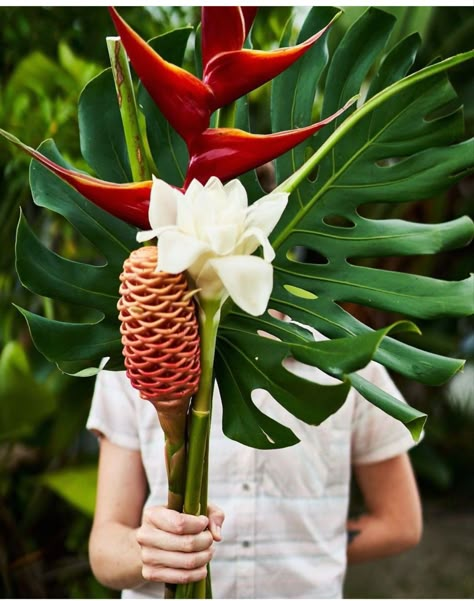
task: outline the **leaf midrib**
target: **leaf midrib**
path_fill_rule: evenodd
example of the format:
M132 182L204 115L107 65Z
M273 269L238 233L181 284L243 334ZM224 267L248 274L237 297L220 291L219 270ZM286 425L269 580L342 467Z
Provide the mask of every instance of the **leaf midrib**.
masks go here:
M327 238L331 239L342 240L346 242L370 242L378 240L387 240L400 239L420 236L420 232L401 233L386 235L362 236L348 236L336 235L321 231L307 230L299 229L297 230L293 230L292 234L301 234ZM438 231L433 228L435 235ZM355 228L349 228L352 230Z
M361 147L338 171L333 173L328 179L326 183L319 190L297 214L278 237L273 246L275 250L284 242L292 232L294 228L306 215L323 195L332 187L337 188L331 184L338 179L370 146L374 144L377 139L407 110L411 107L411 102L399 112L382 128L372 137L369 136ZM377 108L377 104L372 110L371 113Z
M330 278L306 274L298 272L298 278L305 279L322 281L334 284L349 286L352 288L358 288L393 296L396 297L401 297L419 300L420 297L400 292L396 292L385 289L380 289L358 283L352 281L348 282L343 280L338 280ZM282 273L294 276L295 272L276 265L274 269Z

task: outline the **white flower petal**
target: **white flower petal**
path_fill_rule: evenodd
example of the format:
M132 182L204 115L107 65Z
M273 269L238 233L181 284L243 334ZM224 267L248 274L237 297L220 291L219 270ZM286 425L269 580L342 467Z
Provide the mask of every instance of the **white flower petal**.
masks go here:
M208 246L201 241L180 232L177 229L169 230L163 232L158 241L158 258L157 271L162 271L174 274L180 273L190 268L198 260L200 256L209 251Z
M149 221L152 228L153 229L169 225L176 225L177 201L182 194L178 191L162 180L153 177L149 209Z
M194 274L195 287L201 290L199 294L202 298L209 299L222 299L227 298L228 294L225 294L223 284L209 260L206 260L203 264L198 272Z
M157 236L157 230L148 230L146 231L142 231L138 232L136 236L136 240L139 242L143 242L148 241L152 239Z
M241 209L247 209L248 205L248 200L247 193L242 183L237 178L228 182L224 187L225 192L227 197L227 202L231 205L237 207Z
M193 179L187 189L185 193L185 195L186 199L191 200L195 198L201 191L203 189L203 185L196 179Z
M233 301L243 310L250 314L255 316L263 314L267 307L273 285L273 269L271 265L257 256L231 256L209 260L209 265L213 267Z
M169 225L167 226L161 227L151 230L139 232L137 233L136 238L138 242L142 242L147 241L153 238L159 238L165 231L174 230L177 228L173 225Z
M288 193L273 193L261 198L250 206L247 213L246 224L246 228L256 227L262 230L267 237L270 234L278 222L287 204L289 195Z
M199 238L198 229L196 226L196 219L199 219L199 215L197 211L194 210L194 200L189 198L187 196L180 199L177 208L177 212L176 225L180 231L188 235Z
M230 253L235 249L239 235L240 229L237 224L233 223L226 223L228 224L210 226L205 228L206 238L212 250L218 255L225 255Z
M261 245L263 249L264 260L271 263L275 257L275 252L268 239L261 229L255 227L251 227L245 231L239 240L236 250L236 253L248 255L253 253Z
M207 182L204 187L205 190L208 191L216 192L225 197L224 186L220 180L216 177L215 176L211 176Z

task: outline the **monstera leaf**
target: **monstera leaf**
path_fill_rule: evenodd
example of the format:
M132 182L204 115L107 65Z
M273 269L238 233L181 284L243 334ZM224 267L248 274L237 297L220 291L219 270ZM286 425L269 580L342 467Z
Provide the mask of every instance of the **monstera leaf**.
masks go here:
M371 330L339 306L344 300L424 319L473 313L474 287L473 278L460 282L446 282L416 275L366 268L354 263L357 258L434 253L467 244L473 236L473 223L466 217L446 224L428 225L395 220L374 220L363 218L356 209L366 203L403 202L427 198L448 187L473 168L474 144L462 141L463 123L461 108L442 113L442 109L453 101L455 94L442 70L435 66L402 80L415 60L419 37L411 35L394 48L383 60L362 104L343 124L330 125L313 138L314 148L305 143L275 161L279 184L292 176L316 147L320 155L314 155L310 170L306 164L307 176L297 186L273 237L275 281L270 305L299 322L313 326L328 337L345 339L345 352L352 355L359 347L362 334ZM251 389L263 388L274 393L274 397L296 415L295 407L290 407L291 392L299 389L296 382L288 383L285 390L276 390L275 382L288 377L280 356L274 361L274 342L260 337L258 354L256 338L246 348L244 339L259 330L268 331L268 318L257 319L235 312L229 317L241 322L234 344L225 319L218 348L217 377L224 399L224 427L230 436L242 440L276 440L268 427L268 416L262 416L250 397ZM396 20L378 9L369 9L347 32L330 62L324 88L323 118L362 89L370 69L376 67ZM314 95L327 60L326 47L319 46L273 82L272 118L275 131L304 126L311 122ZM462 366L462 361L437 356L387 337L374 350L375 359L407 376L431 384L441 384ZM419 422L407 407L357 374L333 374L357 388L366 398L409 426L416 437ZM311 10L300 34L303 40L333 16L333 8ZM309 388L302 392L306 406L319 405L313 409L313 418L329 398ZM294 250L299 246L318 254L321 259L313 264L296 260ZM315 353L308 353L303 361L330 373L328 366L321 365ZM292 341L295 333L280 325L281 346ZM239 415L251 414L237 434L233 431ZM262 356L273 358L268 369L262 369ZM377 99L375 95L393 85L390 92ZM337 364L344 364L340 355Z
M122 366L120 333L116 307L118 299L119 276L125 259L137 245L135 229L98 208L38 163L32 162L30 176L31 190L36 204L49 209L65 217L78 231L82 233L103 257L103 265L89 265L65 259L47 248L36 236L22 216L18 225L16 247L16 265L18 274L23 285L34 293L91 309L89 323L68 323L51 320L21 308L27 321L35 346L50 360L56 362L63 371L84 375L90 375L97 372L90 366L97 366L103 357L111 357L107 368ZM59 164L68 167L52 142L48 141L41 146L41 152Z
M304 126L314 121L314 100L322 98L322 118L334 112L355 94L360 94L358 104L308 141L275 161L277 180L280 188L291 192L290 202L271 240L276 251L274 287L269 307L286 313L292 321L280 321L268 314L255 318L226 304L218 336L215 371L224 405L223 429L229 437L257 448L275 448L294 444L299 440L289 428L260 411L251 394L259 388L269 391L279 405L308 424L319 424L341 406L351 385L366 398L407 425L415 439L419 436L425 416L366 381L358 371L373 358L406 376L431 384L441 384L462 366L462 361L434 355L397 340L392 334L417 328L406 321L375 332L341 307L344 301L391 311L415 318L432 318L473 313L473 280L451 282L361 266L360 259L398 255L431 254L468 244L473 234L473 223L466 217L444 224L429 225L393 219L379 220L362 217L361 205L406 202L427 199L450 186L473 168L473 141L462 141L462 109L452 105L457 98L444 72L474 55L468 52L408 75L420 43L416 35L404 39L387 54L384 50L395 22L393 17L377 9L368 9L346 34L330 58L326 35L302 58L273 82L271 118L274 132ZM35 202L66 217L103 256L99 265L87 265L64 260L43 245L22 218L18 229L17 266L22 283L34 292L89 309L87 323L65 323L52 321L23 310L38 348L64 370L88 375L95 372L102 356L110 357L107 369L123 369L117 316L118 278L124 259L136 245L134 229L100 210L33 161L31 183ZM81 148L96 172L123 182L129 173L119 112L108 109L104 119L96 119L113 94L113 80L107 72L91 82L82 93L80 107ZM146 121L150 149L161 179L182 186L187 157L183 142L173 131L142 88L138 96ZM190 31L183 28L150 42L169 60L180 64ZM292 358L316 367L336 379L333 385L324 386L294 375L287 367ZM299 37L304 40L329 23L337 11L326 6L310 10ZM253 202L262 193L254 173L241 176ZM236 126L248 129L248 107L244 98L236 104ZM57 162L64 163L51 141L40 149ZM318 260L311 263L298 260L302 247ZM304 325L316 328L329 340L317 341ZM291 27L282 38L287 45Z

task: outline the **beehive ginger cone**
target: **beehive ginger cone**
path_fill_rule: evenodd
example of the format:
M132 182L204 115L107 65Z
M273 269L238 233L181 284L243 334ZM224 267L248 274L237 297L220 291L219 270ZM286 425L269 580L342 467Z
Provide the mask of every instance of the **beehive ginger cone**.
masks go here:
M195 304L184 274L175 275L156 271L157 259L157 246L146 246L133 251L125 262L121 276L120 295L118 305L125 365L132 386L138 390L142 398L151 401L155 407L165 436L165 455L169 479L168 506L178 511L182 510L184 491L186 463L186 427L188 407L191 397L198 389L200 376L200 336Z
M171 274L156 271L157 259L157 246L145 246L133 251L125 263L120 278L120 298L118 305L125 365L132 386L140 392L141 397L152 401L159 410L167 413L177 411L198 389L200 374L200 347L199 330L195 304L184 274Z

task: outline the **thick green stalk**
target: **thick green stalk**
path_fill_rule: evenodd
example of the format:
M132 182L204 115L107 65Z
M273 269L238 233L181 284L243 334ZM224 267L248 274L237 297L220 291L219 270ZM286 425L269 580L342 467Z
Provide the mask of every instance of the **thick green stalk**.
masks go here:
M163 410L156 406L159 420L165 436L165 456L168 478L168 508L179 512L183 511L185 485L186 471L186 439L187 417L187 404L181 412ZM176 585L167 583L165 585L165 599L175 599Z
M168 475L168 482L169 486L168 495L168 508L172 509L179 512L183 511L186 470L186 436L187 406L185 411L180 413L172 412L168 413L158 410L158 415L165 437L165 456Z
M215 127L218 128L235 128L236 108L236 102L229 103L230 104L219 109L217 112Z
M208 450L212 405L213 381L213 370L216 340L220 317L220 302L201 301L200 314L201 356L201 375L199 388L192 402L189 422L188 453L186 487L184 505L184 512L193 515L199 515L207 512ZM176 592L176 598L206 598L206 579L201 582L188 585L178 585Z
M106 41L116 88L119 107L121 115L127 149L132 173L133 181L137 182L151 179L151 173L148 164L144 144L142 138L138 120L137 105L127 56L119 37L107 37Z

